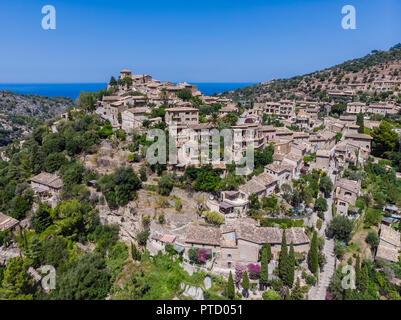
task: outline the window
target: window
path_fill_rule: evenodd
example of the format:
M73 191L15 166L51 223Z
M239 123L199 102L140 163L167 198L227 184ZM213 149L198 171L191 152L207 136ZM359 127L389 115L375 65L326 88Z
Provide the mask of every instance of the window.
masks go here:
M227 258L232 258L232 255L231 254L227 254Z

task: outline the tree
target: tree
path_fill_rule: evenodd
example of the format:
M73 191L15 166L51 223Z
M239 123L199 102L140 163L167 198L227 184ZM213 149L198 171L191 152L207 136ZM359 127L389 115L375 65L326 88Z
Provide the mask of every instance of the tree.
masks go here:
M140 261L141 259L141 254L139 250L137 248L135 244L131 242L131 251L132 259L135 261Z
M398 142L398 137L397 133L393 131L391 126L388 122L384 121L379 126L374 128L372 132L373 141L372 144L372 152L374 156L382 157L386 157L388 158L391 153L395 150L395 147Z
M291 300L303 300L304 298L304 297L300 284L300 280L301 279L297 278L296 284L294 288L291 293Z
M146 167L145 169L145 167L141 167L139 170L140 178L142 182L147 181Z
M34 214L31 219L31 225L35 232L39 234L41 233L52 224L51 211L50 205L46 204L40 203L38 208Z
M343 241L347 244L350 239L350 236L353 228L353 224L351 220L350 220L345 216L335 216L328 225L327 234L329 237L333 237L338 240Z
M44 163L44 167L47 172L52 173L56 171L67 162L67 161L63 153L50 153L46 158Z
M361 272L360 280L359 287L359 288L361 292L365 292L368 288L369 277L367 265L366 264L362 267Z
M207 212L205 215L205 217L206 221L210 223L218 226L224 223L224 217L219 214L220 213L214 212Z
M261 290L265 290L267 285L268 285L268 270L269 256L269 252L267 247L262 247L261 267L260 276L260 286Z
M361 276L361 272L360 257L361 256L357 255L355 265L355 281L356 287L360 290Z
M262 296L263 300L281 300L280 295L274 290L269 290L264 292L263 292Z
M308 256L308 266L310 271L315 275L319 274L318 273L318 244L317 233L318 232L314 231L310 247L310 250Z
M4 271L3 278L0 289L0 298L8 300L33 300L34 286L33 279L28 276L27 272L29 265L20 257L15 257L8 260L6 270Z
M356 125L358 125L359 126L358 131L358 133L362 133L363 135L364 131L364 116L362 112L360 112L360 114L359 112L357 116Z
M107 271L104 259L101 255L88 253L76 259L68 270L60 274L57 278L56 291L55 293L56 299L67 300L98 300L105 299L111 285L110 280L110 276Z
M292 241L290 245L289 256L289 269L288 278L288 282L287 284L292 287L294 281L295 271L295 265L296 261L295 258L295 254L294 249Z
M242 286L246 293L246 298L248 295L248 291L250 287L249 276L248 278L248 273L246 271L243 273L242 280Z
M328 207L326 199L320 196L316 201L314 207L315 210L321 213L323 213L327 211Z
M57 232L65 236L71 237L71 239L78 240L82 237L95 230L96 227L99 223L99 217L96 211L88 204L79 202L77 199L74 199L70 201L64 201L59 204L54 210L54 223L57 228Z
M10 207L10 216L18 220L23 219L26 215L26 214L31 208L32 204L29 200L22 196L16 196L11 200Z
M283 230L282 234L281 251L280 249L279 260L279 275L285 284L289 285L289 271L290 273L289 266L289 262L286 239L285 230Z
M233 279L231 270L229 276L229 277L227 285L227 297L231 300L233 300L235 296L235 288Z
M325 197L329 197L333 189L333 184L331 180L328 176L324 176L320 178L319 185L319 189L324 193Z
M179 92L178 90L177 97L183 100L184 101L189 101L192 97L192 95L191 90L184 88L186 89L181 89Z
M165 196L168 196L171 192L173 188L174 184L173 180L169 174L166 174L162 176L158 183L158 193Z
M109 82L109 85L112 86L116 86L117 84L117 82L114 76L112 76Z
M146 246L147 241L149 237L150 233L150 232L146 230L138 233L136 238L138 242L138 244L142 246Z
M376 249L379 244L379 238L376 232L374 231L370 231L367 236L366 238L366 242L370 245L372 249Z
M261 207L258 196L257 194L251 194L248 198L249 204L250 202L250 209L258 210Z

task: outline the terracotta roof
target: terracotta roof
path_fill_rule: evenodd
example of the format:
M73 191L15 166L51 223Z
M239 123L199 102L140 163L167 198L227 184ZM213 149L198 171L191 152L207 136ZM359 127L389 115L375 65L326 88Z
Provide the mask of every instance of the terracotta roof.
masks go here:
M174 242L176 238L175 236L171 235L163 235L160 239L160 241L168 243L174 243Z

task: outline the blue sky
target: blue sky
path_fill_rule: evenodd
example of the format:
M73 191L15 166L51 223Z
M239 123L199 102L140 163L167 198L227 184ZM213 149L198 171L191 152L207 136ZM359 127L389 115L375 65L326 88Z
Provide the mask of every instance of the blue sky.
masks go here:
M106 82L122 68L128 68L139 74L151 74L154 78L162 80L198 82L258 82L312 72L368 53L374 49L386 49L401 41L401 0L319 0L277 0L273 1L242 0L154 1L118 0L1 0L0 5L0 83ZM57 29L44 31L41 26L42 17L41 8L48 4L56 7ZM341 8L349 3L356 8L356 30L344 30L341 26Z

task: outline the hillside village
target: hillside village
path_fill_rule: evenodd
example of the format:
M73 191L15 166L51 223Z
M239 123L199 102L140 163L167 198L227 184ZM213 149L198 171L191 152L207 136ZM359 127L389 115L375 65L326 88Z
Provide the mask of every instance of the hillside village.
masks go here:
M11 260L17 270L27 270L30 293L17 288L10 296L66 298L149 299L253 299L281 300L400 299L401 163L400 143L401 121L401 47L394 46L384 61L356 67L355 71L343 66L305 76L279 97L274 91L276 80L256 86L252 96L236 92L206 97L194 84L162 82L149 75L137 75L130 70L121 70L118 79L112 77L106 89L96 93L82 93L76 106L47 125L36 128L32 135L3 149L1 168L0 263L7 266L1 273L6 274ZM165 164L149 164L145 155L155 140L146 138L151 128L167 132L167 144L175 143L185 162L173 160L170 155ZM105 275L94 281L93 285L109 289L89 296L67 286L74 274L68 272L81 264L91 272L98 266ZM166 264L172 264L167 270L177 272L177 281L163 297L156 294L156 282L147 286L152 268L166 269ZM56 290L45 294L32 283L41 279L40 266L56 262L61 274ZM228 146L233 155L231 164L223 160L227 152L221 139L212 141L213 129L228 129L235 144ZM341 267L348 264L356 267L356 289L348 291L341 287ZM250 146L254 152L254 168L245 175L237 175L238 162L248 153ZM63 254L55 258L48 252L55 248ZM218 155L212 153L212 147L217 145ZM322 95L315 94L317 82ZM0 297L10 294L0 289ZM48 248L43 239L50 239Z

